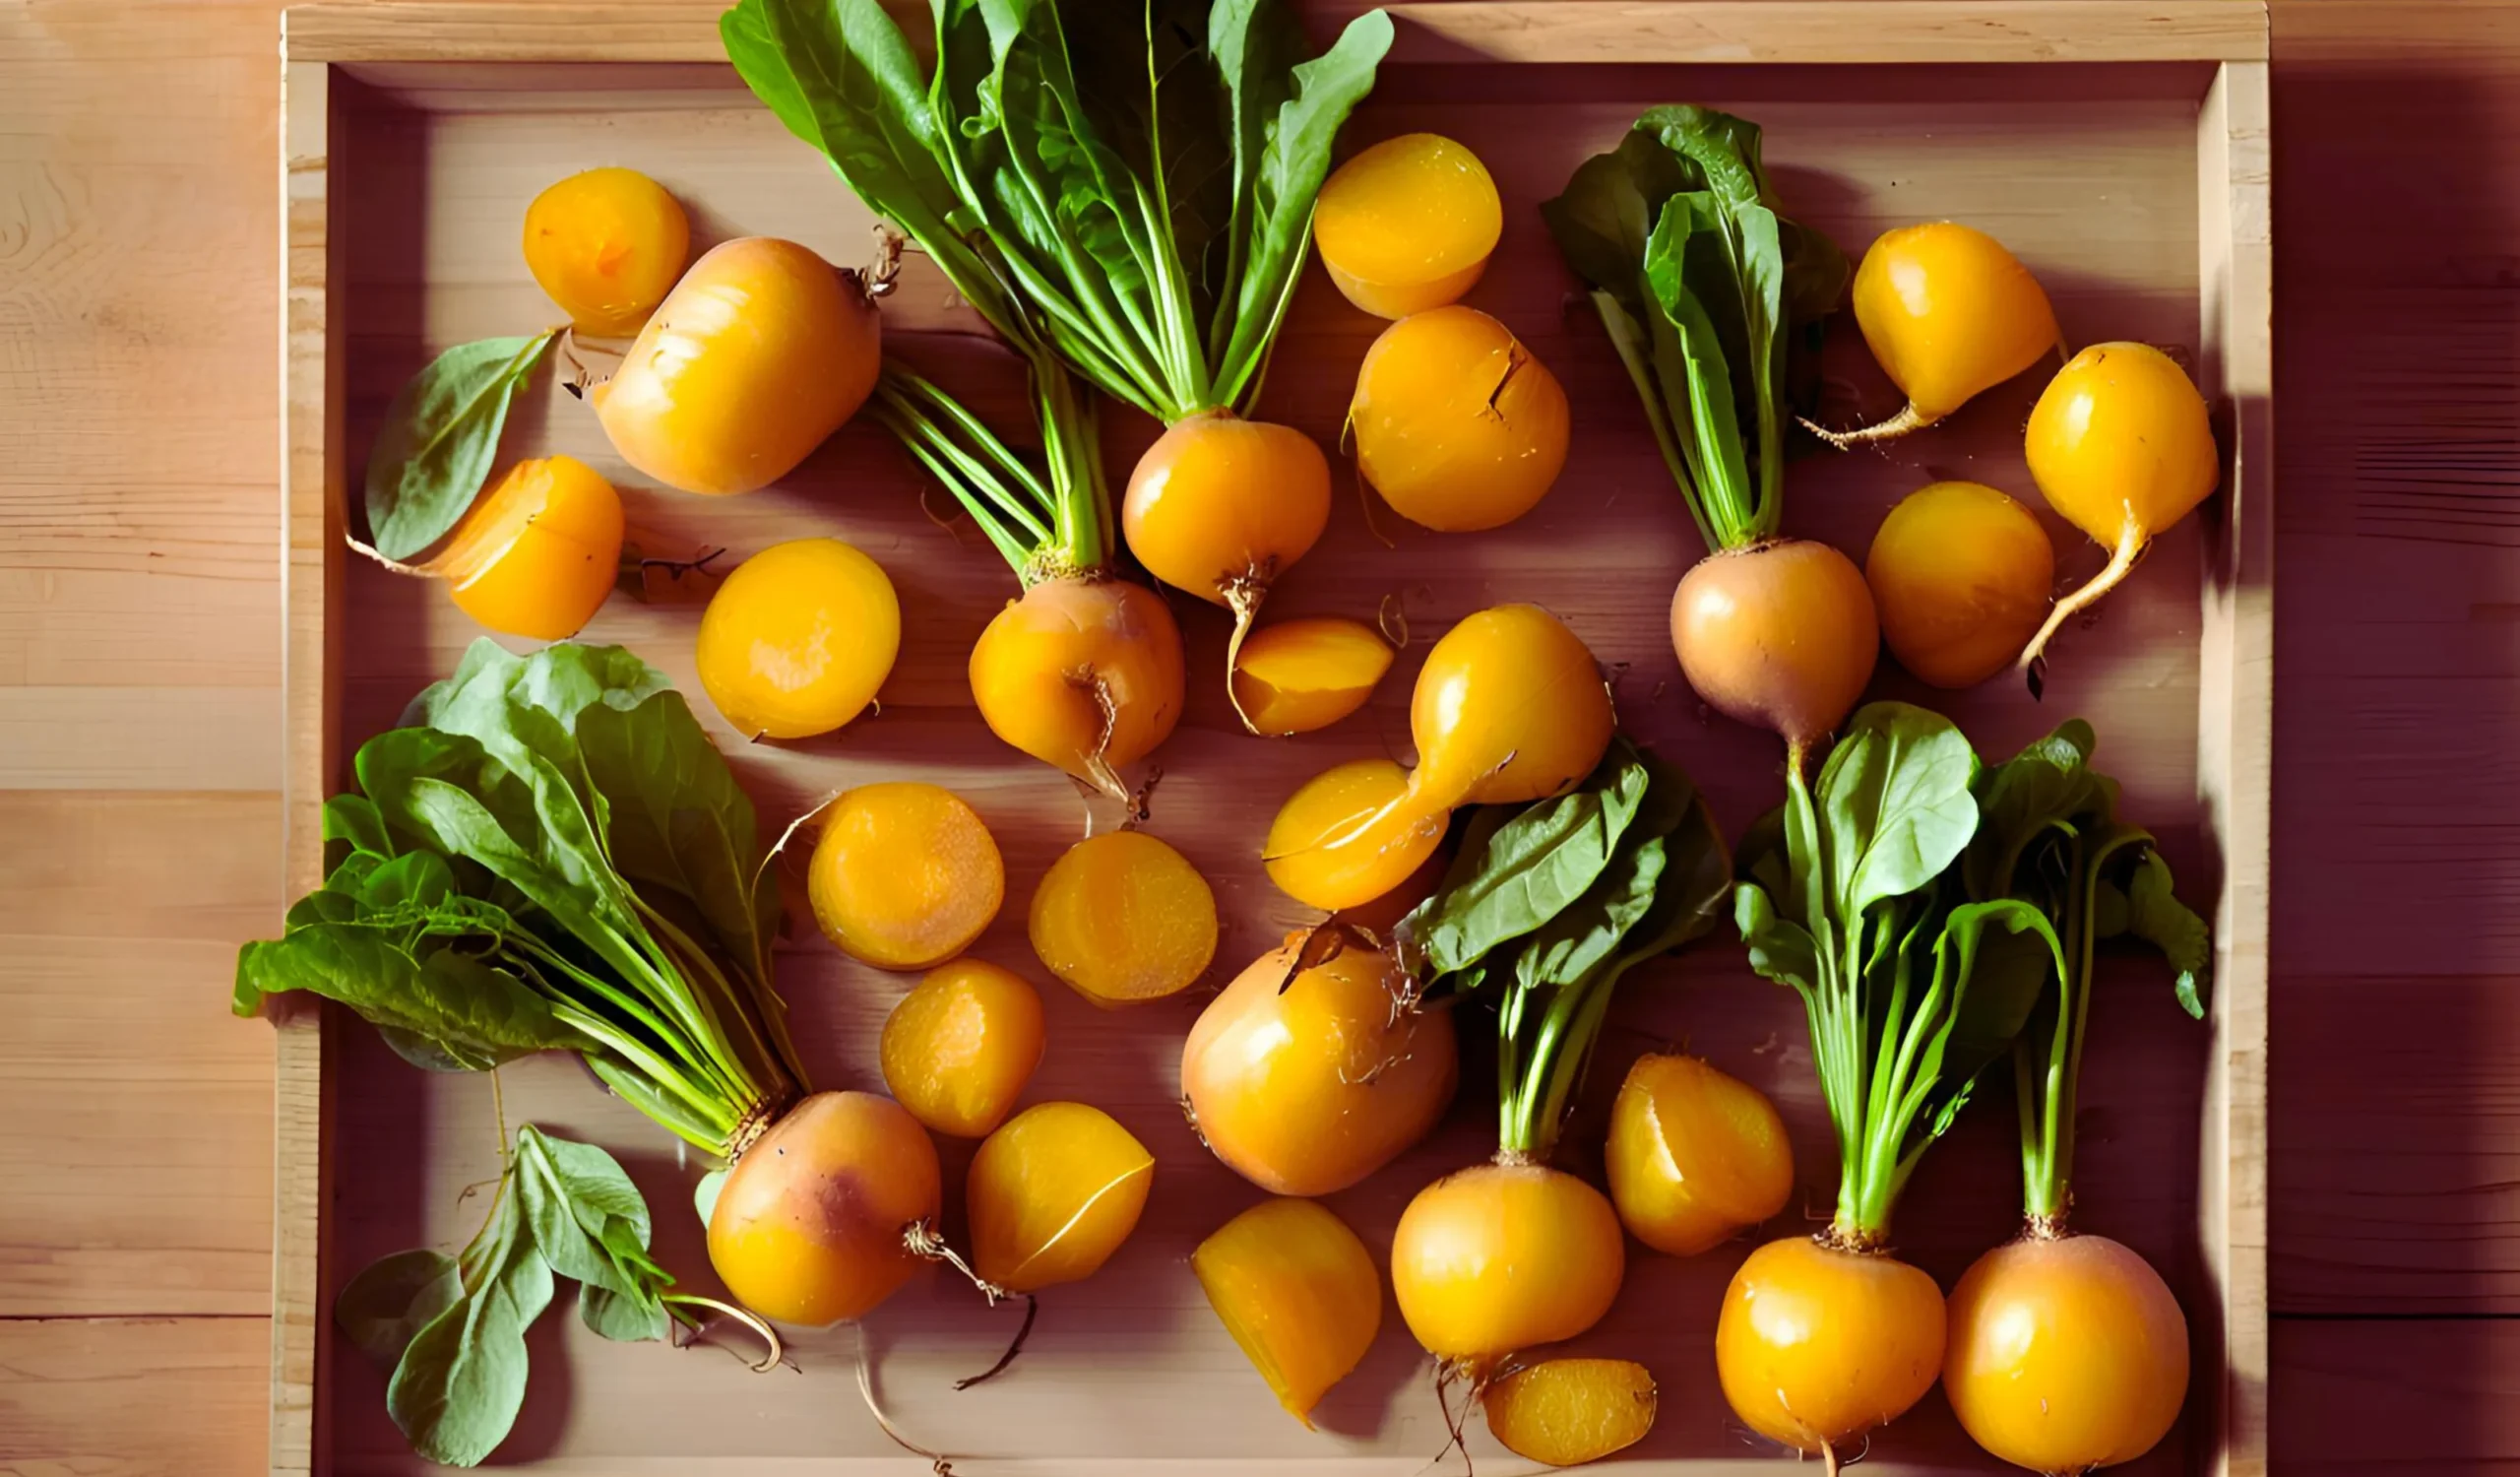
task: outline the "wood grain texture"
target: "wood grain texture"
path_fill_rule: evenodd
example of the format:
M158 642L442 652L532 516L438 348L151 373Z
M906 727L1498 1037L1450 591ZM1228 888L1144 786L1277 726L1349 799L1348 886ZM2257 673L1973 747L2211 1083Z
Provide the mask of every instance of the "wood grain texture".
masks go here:
M281 181L284 209L280 247L283 282L283 588L285 769L282 800L285 895L299 896L322 882L322 803L344 782L338 728L345 632L332 616L346 557L345 321L328 299L345 254L330 222L334 147L349 143L333 122L356 87L320 62L286 61L283 67ZM270 1471L288 1474L316 1471L329 1397L317 1375L331 1336L320 1299L331 1177L327 1162L332 1085L326 1070L326 1018L315 1002L291 999L270 1012L277 1038L274 1132Z
M259 1366L266 1320L251 1316L224 1318L125 1318L0 1320L0 1471L15 1477L241 1477L262 1471L263 1392L258 1383L236 1379L240 1367Z
M1303 9L1324 32L1368 9L1383 8L1397 24L1393 63L1686 63L2083 62L2263 60L2268 52L2264 0L1863 0L1862 24L1849 27L1834 0L1443 0L1375 4L1370 0L1311 0ZM591 26L564 4L468 0L380 0L293 7L287 22L291 56L335 62L452 61L676 62L719 59L716 0L651 0L606 12L603 24ZM915 35L925 7L890 0L888 6Z
M2290 4L2281 11L2274 70L2279 216L2278 459L2285 470L2279 556L2289 591L2277 625L2276 965L2272 1278L2276 1310L2313 1314L2520 1314L2520 1069L2509 1060L2520 976L2520 791L2503 781L2520 717L2520 194L2478 186L2520 165L2520 4Z
M2199 1238L2208 1280L2220 1295L2204 1316L2221 1316L2218 1341L2226 1352L2217 1386L2206 1390L2220 1432L2216 1470L2254 1477L2265 1469L2267 1418L2267 1037L2275 506L2271 189L2268 76L2263 62L2227 62L2209 89L2198 116L2200 384L2208 387L2227 463L2203 569L2198 777L2203 832L2219 866L2223 885L2213 914L2214 979L2209 1025L2214 1034L2201 1120Z
M2278 379L2283 388L2275 828L2272 1214L2276 1463L2362 1474L2488 1470L2520 1462L2514 1324L2474 1315L2520 1313L2520 806L2506 737L2520 730L2520 524L2507 490L2520 472L2520 212L2505 182L2520 170L2520 7L2505 0L2275 0ZM275 5L268 0L35 0L0 10L0 686L259 686L280 702L278 462ZM102 1177L39 1154L9 1168L10 1195L45 1196L45 1224L1 1215L0 1471L191 1475L261 1469L269 1370L260 1318L92 1325L11 1321L29 1312L191 1312L264 1301L252 1255L270 1238L267 1194L200 1193L193 1158L268 1183L268 1132L218 1110L132 1118L121 1138L157 1133L168 1150ZM220 949L269 928L279 909L277 796L141 791L0 796L0 939L29 961L8 979L17 1019L78 1022L91 995L147 1029L89 1044L111 1079L219 1080L266 1043L262 1027L194 1016ZM979 1352L989 1330L975 1320L948 1353ZM725 1476L672 1456L648 1470ZM0 749L0 791L20 786Z

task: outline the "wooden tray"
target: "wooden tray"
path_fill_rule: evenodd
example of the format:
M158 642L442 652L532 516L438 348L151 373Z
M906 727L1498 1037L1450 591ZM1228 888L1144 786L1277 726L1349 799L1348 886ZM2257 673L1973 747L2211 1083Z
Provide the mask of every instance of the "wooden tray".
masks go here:
M1924 693L1885 662L1875 692L1947 707L1990 758L2080 713L2193 898L2210 900L2219 952L2210 1023L2187 1023L2156 967L2137 961L2105 981L2082 1106L2084 1223L2141 1249L2177 1287L2195 1332L2196 1380L2182 1426L2134 1471L2262 1471L2267 1355L2264 1202L2271 538L2267 30L2256 0L1662 0L1398 4L1399 43L1344 144L1435 128L1480 153L1509 202L1504 241L1472 302L1503 318L1567 384L1576 410L1572 461L1541 509L1501 534L1375 541L1345 498L1322 545L1278 590L1272 613L1403 611L1416 639L1365 713L1306 739L1267 743L1234 733L1221 692L1222 620L1185 608L1193 683L1151 822L1213 879L1224 915L1221 980L1305 919L1259 875L1255 840L1292 788L1338 759L1406 749L1408 690L1429 637L1469 610L1509 598L1547 604L1614 667L1624 724L1697 776L1732 833L1782 798L1776 741L1705 715L1678 677L1664 624L1670 589L1698 550L1626 381L1533 210L1650 103L1700 100L1755 117L1788 207L1857 254L1885 225L1949 215L1991 228L2042 275L2074 341L2128 337L2180 347L2216 407L2231 463L2220 497L2160 544L2129 586L2061 642L2044 705L2003 681L1955 698ZM289 11L285 46L288 866L292 893L319 878L318 808L354 749L475 635L438 592L343 556L345 495L393 388L440 346L552 321L518 253L520 213L541 185L601 162L644 168L689 204L699 236L781 233L847 264L864 255L869 215L741 89L718 49L715 0L604 5L361 5ZM1083 1097L1114 1111L1160 1157L1144 1226L1101 1277L1047 1296L1033 1345L1011 1376L962 1395L948 1386L991 1358L1010 1327L954 1283L914 1283L863 1330L894 1419L971 1473L1418 1473L1444 1442L1425 1364L1393 1312L1367 1365L1331 1394L1315 1435L1285 1418L1206 1308L1183 1258L1198 1237L1260 1195L1202 1152L1174 1109L1176 1050L1202 995L1107 1015L1048 984L1052 1046L1031 1097ZM652 550L724 544L737 555L806 532L845 536L888 565L908 610L906 647L878 716L813 743L745 746L710 713L690 670L696 602L611 603L585 635L631 645L692 693L774 828L837 787L925 776L959 789L987 816L1008 856L1011 905L977 951L1044 981L1022 937L1023 900L1086 816L1065 780L996 744L969 706L964 655L1012 583L974 530L932 522L908 460L861 418L780 487L736 500L696 499L645 485L614 457L584 407L538 390L511 423L511 450L560 448L616 477ZM489 1084L408 1070L363 1029L303 1011L281 1021L273 1470L398 1473L415 1466L383 1413L383 1376L326 1334L333 1288L383 1251L464 1240L482 1212L459 1190L497 1170ZM535 1330L533 1390L503 1458L568 1472L724 1477L915 1471L859 1407L851 1329L800 1337L800 1374L754 1377L724 1352L603 1344L555 1313ZM1774 1094L1793 1123L1810 1205L1824 1207L1830 1152L1797 1003L1721 941L1630 980L1592 1087L1598 1099L1650 1042L1680 1041ZM1747 1241L1688 1261L1637 1253L1617 1312L1582 1344L1649 1361L1665 1403L1636 1469L1772 1473L1780 1456L1733 1424L1713 1381L1714 1312ZM1886 452L1805 460L1792 472L1789 527L1860 553L1886 507L1932 475L1968 475L2031 498L2018 432L2042 377L2030 374ZM2017 1163L2000 1091L1930 1157L1903 1205L1902 1250L1944 1282L2014 1228ZM613 1146L650 1192L666 1264L705 1285L707 1262L673 1143L560 1060L506 1070L504 1112ZM793 908L779 972L820 1082L870 1084L875 1027L907 982L845 962ZM1354 367L1376 329L1312 272L1298 295L1264 409L1334 445ZM1474 1089L1434 1139L1334 1205L1377 1245L1417 1188L1492 1144ZM1871 1444L1872 1469L1991 1471L1935 1396ZM1887 412L1897 400L1843 321L1829 351L1843 415ZM887 305L888 348L918 355L922 329L959 326L931 273ZM2051 521L2066 575L2096 569L2100 551ZM1012 411L1008 370L968 353L954 371L995 375L986 403ZM1314 0L1323 30L1362 5Z

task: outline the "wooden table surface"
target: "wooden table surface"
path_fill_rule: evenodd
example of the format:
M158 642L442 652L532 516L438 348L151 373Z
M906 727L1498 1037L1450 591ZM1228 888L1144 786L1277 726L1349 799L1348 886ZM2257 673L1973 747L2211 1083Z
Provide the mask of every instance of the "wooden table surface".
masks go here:
M235 942L268 931L281 913L277 25L275 0L0 0L0 1474L252 1473L264 1463L271 1166L271 1033L224 1011ZM2275 0L2279 487L2272 1211L2275 1453L2285 1470L2448 1473L2520 1462L2520 0Z

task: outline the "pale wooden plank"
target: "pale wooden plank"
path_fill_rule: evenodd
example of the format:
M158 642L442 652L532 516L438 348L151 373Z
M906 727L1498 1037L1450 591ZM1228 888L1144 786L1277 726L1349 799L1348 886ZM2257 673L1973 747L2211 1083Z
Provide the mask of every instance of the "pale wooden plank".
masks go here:
M294 897L322 878L321 805L342 779L337 728L345 632L335 617L344 561L348 451L343 435L346 323L328 299L345 251L331 224L330 180L337 138L333 117L345 104L329 67L293 60L284 65L283 135L279 161L283 208L283 468L285 761L282 813L285 885ZM331 1337L320 1302L330 1179L326 1156L332 1085L326 1070L326 1015L318 1002L290 1000L270 1011L278 1037L275 1107L270 1420L270 1468L275 1473L313 1472L323 1464L317 1442L330 1400L316 1374Z
M268 794L279 786L280 756L272 740L279 722L278 705L269 689L256 687L102 686L18 686L0 704L0 752L7 753L6 782L21 789L93 790L248 791Z
M169 6L43 4L12 7L0 35L0 198L10 202L0 251L9 284L0 304L0 487L32 489L47 500L89 482L196 488L206 505L254 506L256 498L237 489L272 482L271 403L270 364L272 282L244 264L261 260L276 203L239 186L262 175L271 140L272 9L265 5Z
M22 550L30 562L9 568L9 552L0 552L0 687L107 685L121 687L260 689L269 702L279 683L267 528L250 577L232 577L152 567L153 546L114 536L121 553L107 568L86 562L94 544L84 540L76 561L49 562L38 538Z
M260 1385L236 1378L238 1365L253 1359L267 1333L261 1316L215 1318L0 1320L0 1468L18 1477L238 1477L264 1470Z
M2005 0L1866 0L1863 25L1851 28L1826 0L1443 0L1383 5L1399 26L1392 58L1402 63L1781 62L2085 62L2263 59L2267 52L2266 13L2259 0L2049 0L2034 7ZM301 5L288 13L288 44L294 57L346 63L407 60L675 62L719 59L715 4L642 5L615 10L594 26L562 5L386 0L373 5ZM1324 29L1372 6L1353 0L1317 0L1303 9Z
M0 834L12 842L0 848L0 936L236 941L267 931L280 914L280 830L274 795L243 792L199 794L0 791Z
M261 1314L269 1307L270 1155L260 1130L270 1112L272 1046L268 1032L225 1009L235 953L225 942L13 935L0 948L0 1006L15 1024L0 1045L0 1118L13 1127L0 1141L0 1180L12 1188L0 1200L0 1316L97 1313Z
M2200 289L2199 381L2213 403L2227 457L2224 488L2204 566L2198 785L2221 885L2213 912L2214 969L2209 1023L2214 1034L2202 1106L2198 1240L2213 1299L2206 1337L2225 1351L2218 1381L2205 1391L2219 1430L2207 1470L2232 1477L2257 1477L2267 1466L2267 1077L2275 493L2273 450L2271 177L2267 66L2254 61L2226 63L2205 99L2198 121Z

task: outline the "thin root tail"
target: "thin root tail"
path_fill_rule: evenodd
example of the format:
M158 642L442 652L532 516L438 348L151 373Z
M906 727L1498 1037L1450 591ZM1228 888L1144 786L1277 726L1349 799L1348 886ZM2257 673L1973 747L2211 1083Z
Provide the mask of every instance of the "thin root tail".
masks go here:
M1228 699L1238 720L1248 734L1263 737L1284 737L1265 735L1253 722L1243 707L1235 683L1239 655L1269 589L1268 571L1250 570L1243 574L1220 580L1219 585L1233 619L1226 655L1226 676Z
M2101 600L2127 577L2149 545L2143 531L2131 524L2123 530L2107 565L2096 577L2056 602L2042 626L2025 647L2016 662L2016 670L2028 675L2035 697L2042 685L2045 648L2066 622Z
M1038 1296L1029 1293L1024 1295L1026 1303L1026 1312L1019 1329L1004 1352L990 1368L978 1375L956 1381L953 1388L960 1391L990 1380L1007 1369L1022 1351L1038 1316Z
M1926 416L1911 401L1889 418L1870 425L1843 431L1823 427L1805 417L1797 417L1797 422L1809 433L1841 452L1864 444L1894 439L1931 424L1936 417Z

